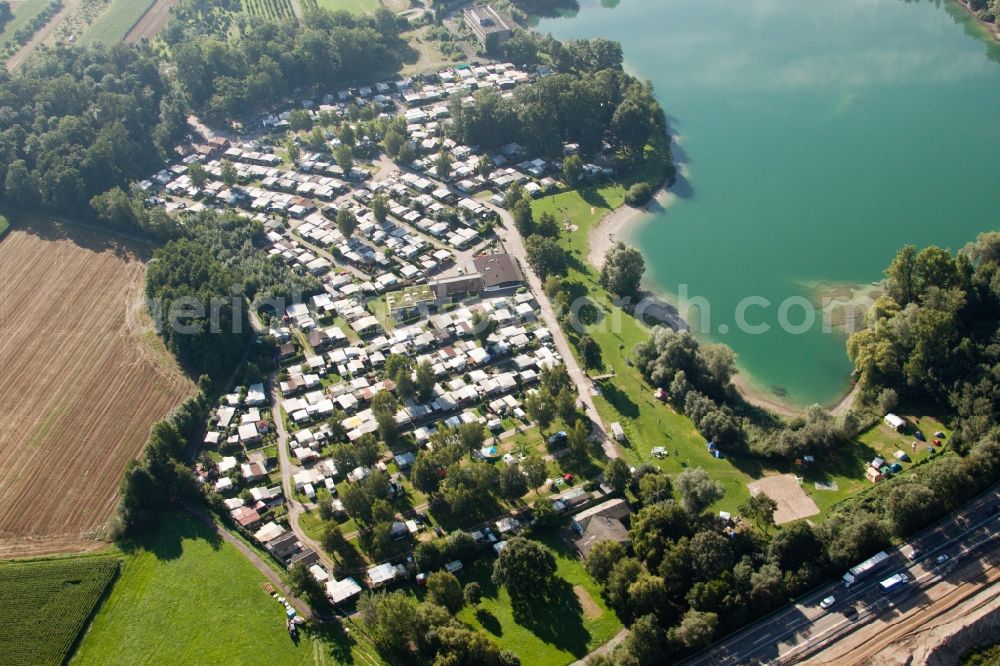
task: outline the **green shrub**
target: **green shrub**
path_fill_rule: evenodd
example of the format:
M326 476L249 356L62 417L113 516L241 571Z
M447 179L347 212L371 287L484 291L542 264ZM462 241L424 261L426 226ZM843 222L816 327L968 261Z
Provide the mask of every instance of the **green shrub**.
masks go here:
M646 205L651 199L654 192L649 184L642 181L631 186L625 195L625 203L630 206L639 207Z

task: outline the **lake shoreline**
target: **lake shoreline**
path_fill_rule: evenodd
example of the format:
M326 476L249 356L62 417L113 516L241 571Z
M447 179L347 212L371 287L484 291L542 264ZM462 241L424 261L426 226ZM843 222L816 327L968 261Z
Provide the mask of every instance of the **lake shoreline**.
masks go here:
M966 2L966 0L953 0L953 2L962 8L973 20L977 24L989 34L995 43L1000 43L1000 24L994 23L989 23L980 19L975 12Z
M590 230L588 238L589 251L587 258L588 263L595 271L600 272L606 255L619 242L628 243L644 218L672 206L678 196L670 191L679 178L687 176L686 164L676 163L677 174L663 182L645 206L635 207L625 204L609 212ZM782 417L794 418L804 414L805 407L785 400L755 383L753 377L743 369L732 380L736 390L747 403L766 409ZM669 300L651 289L646 289L641 294L637 309L641 309L639 321L649 326L648 319L676 330L690 330L685 320ZM855 391L851 386L826 407L836 416L847 411L853 402Z
M590 265L600 272L606 255L619 241L627 242L640 221L647 215L651 215L670 206L677 197L669 190L676 182L678 177L686 174L683 163L674 164L678 173L663 181L656 190L648 203L640 207L635 207L624 204L606 214L590 231L588 237L589 250L587 260Z

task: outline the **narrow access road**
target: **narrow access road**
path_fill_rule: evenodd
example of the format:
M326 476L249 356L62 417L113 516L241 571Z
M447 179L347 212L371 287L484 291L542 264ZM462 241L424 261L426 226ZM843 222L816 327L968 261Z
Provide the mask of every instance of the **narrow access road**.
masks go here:
M334 562L324 551L318 542L304 533L299 524L299 518L304 511L304 506L294 497L294 490L293 475L302 468L294 464L291 460L288 449L288 434L281 416L281 409L279 400L280 394L278 387L277 373L273 373L269 379L269 397L272 407L272 415L277 434L277 446L283 491L288 512L289 527L302 545L311 547L317 554L321 562L331 573L334 569Z
M594 435L600 439L605 455L609 459L622 457L620 449L614 439L608 435L608 430L595 405L592 394L593 384L579 366L556 316L539 278L531 269L527 261L525 245L521 236L517 230L510 214L504 209L486 203L484 204L499 215L503 223L503 233L499 236L506 251L519 262L528 280L531 289L538 303L542 320L549 329L569 375L576 386L579 398L583 404L586 415L591 419L594 429Z

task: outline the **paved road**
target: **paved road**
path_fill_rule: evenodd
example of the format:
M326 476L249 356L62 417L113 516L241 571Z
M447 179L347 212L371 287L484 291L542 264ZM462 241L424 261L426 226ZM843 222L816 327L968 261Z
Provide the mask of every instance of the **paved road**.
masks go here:
M278 384L277 373L272 373L269 382L269 397L272 408L272 419L275 424L277 435L277 445L283 490L288 511L288 520L290 528L302 545L312 548L317 554L323 565L330 571L334 570L333 560L326 554L318 542L307 535L301 528L299 524L299 517L304 511L302 504L295 498L294 491L293 475L303 469L293 463L290 457L288 449L288 433L281 418L280 395Z
M999 485L918 535L907 544L890 551L892 564L848 591L837 581L812 591L797 604L780 610L684 662L688 666L758 663L792 663L805 657L840 637L877 618L886 600L880 594L879 581L897 572L907 572L911 581L909 587L912 594L923 594L944 580L933 559L942 554L949 554L952 567L982 556L983 551L999 546L1000 516L987 514L989 505L1000 503ZM829 612L818 608L819 601L830 595L836 596L837 602ZM922 554L913 562L906 558L915 546Z
M869 666L876 658L882 663L929 663L928 656L959 628L972 625L978 620L989 626L991 620L983 620L1000 609L1000 551L994 538L991 547L983 546L976 557L966 557L957 567L928 574L940 578L940 584L928 587L896 601L892 607L875 611L871 620L839 633L838 638L816 651L812 651L803 663L817 665L834 664L846 666ZM792 654L783 661L799 663L801 659L799 654ZM948 663L943 655L936 658L936 663ZM989 628L983 627L977 630L987 636Z
M616 441L608 435L608 430L595 406L592 395L593 383L580 368L573 354L565 335L560 326L549 299L545 293L541 281L528 265L523 239L517 230L510 214L503 209L488 203L484 204L499 214L503 224L500 236L506 251L520 262L533 293L539 305L539 310L543 321L552 334L554 343L562 358L570 377L577 387L577 391L586 413L593 423L594 434L601 442L607 459L622 457Z

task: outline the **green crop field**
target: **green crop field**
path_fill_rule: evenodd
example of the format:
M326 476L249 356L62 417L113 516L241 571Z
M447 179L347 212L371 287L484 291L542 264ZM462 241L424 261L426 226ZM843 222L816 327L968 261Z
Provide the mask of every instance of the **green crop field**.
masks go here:
M108 44L112 44L122 41L132 28L153 4L156 0L112 0L110 5L87 29L80 39L85 43L100 42Z
M248 14L259 16L266 18L276 18L291 17L294 15L291 0L243 0L244 9Z
M0 567L0 660L3 664L32 666L63 663L84 626L118 569L118 558L101 556L4 563Z
M378 0L304 0L303 6L314 5L319 8L334 11L339 10L343 10L358 14L365 13L372 13L378 9L380 5Z
M109 665L118 664L302 664L373 663L368 651L351 644L343 635L321 636L305 631L297 644L290 640L284 624L284 608L264 590L265 578L235 547L221 540L210 528L184 513L165 518L155 534L138 543L123 561L120 578L84 636L72 663Z

